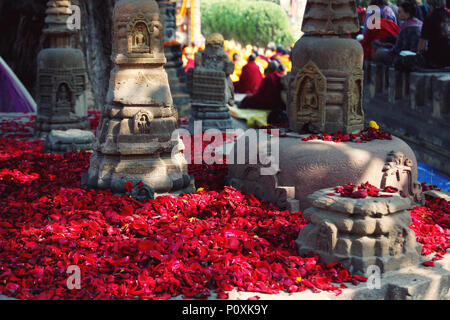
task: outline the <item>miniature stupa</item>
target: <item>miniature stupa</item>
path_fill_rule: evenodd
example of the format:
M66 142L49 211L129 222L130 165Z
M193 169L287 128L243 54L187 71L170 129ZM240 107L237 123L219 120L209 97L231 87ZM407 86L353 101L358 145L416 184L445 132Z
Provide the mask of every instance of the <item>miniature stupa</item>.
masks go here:
M91 160L87 183L92 188L110 189L116 193L124 193L126 189L125 185L129 181L138 189L133 192L142 198L152 198L160 195L192 191L191 179L187 172L187 164L180 151L184 147L178 135L174 133L178 125L178 114L173 104L167 75L163 67L166 62L163 46L163 33L158 5L154 0L119 0L115 6L113 16L113 48L112 59L115 65L111 73L110 86L97 133L97 140Z
M38 111L34 129L36 137L45 138L51 130L89 129L89 123L87 119L87 103L86 86L87 78L84 55L80 49L71 48L71 38L76 31L68 28L67 21L71 13L70 9L71 1L58 1L54 0L47 3L46 17L45 21L48 27L43 31L49 43L49 48L43 49L38 56L37 89L37 101Z
M363 94L363 51L361 45L355 40L348 38L348 35L359 31L359 24L355 0L311 0L307 2L302 30L306 33L295 45L292 51L292 57L293 67L288 100L288 112L291 120L290 125L292 130L299 132L312 132L316 131L331 132L339 131L347 133L354 133L363 129L364 121L364 113L362 108Z

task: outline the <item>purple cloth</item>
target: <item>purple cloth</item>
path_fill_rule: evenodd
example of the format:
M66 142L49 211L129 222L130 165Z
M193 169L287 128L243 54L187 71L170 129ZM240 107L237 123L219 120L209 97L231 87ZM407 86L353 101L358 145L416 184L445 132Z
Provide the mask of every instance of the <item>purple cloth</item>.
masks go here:
M21 86L9 73L2 63L0 61L0 112L9 113L26 113L35 112L33 105L31 104Z

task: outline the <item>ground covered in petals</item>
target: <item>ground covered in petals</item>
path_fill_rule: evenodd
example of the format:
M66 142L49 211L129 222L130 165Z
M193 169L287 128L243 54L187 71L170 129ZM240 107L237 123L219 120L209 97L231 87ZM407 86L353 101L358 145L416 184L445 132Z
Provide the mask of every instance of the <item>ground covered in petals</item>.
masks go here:
M181 294L187 298L207 298L214 291L221 298L228 298L227 292L235 288L239 290L274 294L280 291L297 292L310 289L316 292L324 290L340 294L346 283L365 281L363 277L352 275L340 264L334 263L327 265L318 262L319 256L299 257L295 241L299 232L307 223L301 212L292 214L260 201L252 195L227 187L219 186L216 173L221 172L220 178L225 176L226 165L213 167L197 165L189 169L192 173L202 178L199 192L179 197L166 196L140 203L129 196L116 196L107 191L85 190L80 187L81 174L89 168L89 153L69 153L62 155L42 154L42 141L31 141L29 134L16 134L0 138L0 294L21 299L167 299ZM437 253L435 258L439 259L449 248L449 203L430 199L426 206L412 209L413 223L411 227L424 245L423 254ZM81 270L81 290L68 290L67 283L69 266L78 266ZM19 124L3 121L0 130L4 133L29 129L33 125L32 120ZM91 122L93 126L97 123L94 116Z

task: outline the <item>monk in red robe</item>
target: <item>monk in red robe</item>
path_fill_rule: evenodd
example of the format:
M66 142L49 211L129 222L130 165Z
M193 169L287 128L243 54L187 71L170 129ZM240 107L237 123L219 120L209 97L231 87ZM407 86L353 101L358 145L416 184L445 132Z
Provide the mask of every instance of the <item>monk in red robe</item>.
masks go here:
M249 58L247 64L243 67L241 76L239 81L234 83L234 88L236 93L255 94L259 88L263 80L263 78L258 65L255 63L256 55L252 54Z
M282 86L281 83L281 77L283 74L280 70L280 65L276 60L272 60L269 64L266 77L263 80L258 90L255 95L248 96L243 100L239 106L240 108L259 109L284 109L285 105L281 97Z
M375 59L375 52L377 48L373 45L378 42L382 42L386 41L389 37L397 37L400 32L400 27L394 22L392 20L381 18L380 21L380 28L367 29L364 35L364 39L361 42L364 52L364 59L373 60Z

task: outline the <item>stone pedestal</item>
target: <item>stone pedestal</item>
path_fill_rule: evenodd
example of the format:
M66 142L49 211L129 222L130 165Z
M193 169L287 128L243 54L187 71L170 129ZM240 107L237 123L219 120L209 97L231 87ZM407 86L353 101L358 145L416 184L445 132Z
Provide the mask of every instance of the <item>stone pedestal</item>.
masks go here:
M274 159L269 164L251 163L250 158L255 156L253 151L255 146L247 141L242 144L246 147L240 149L239 145L246 136L240 137L231 152L231 158L235 162L229 165L227 181L230 185L238 189L255 194L261 199L272 202L281 208L293 211L304 210L311 206L308 196L314 192L326 188L351 183L359 185L368 181L373 185L380 188L387 186L393 186L405 193L413 200L418 202L422 201L420 183L417 182L418 173L416 157L411 148L403 141L395 136L392 140L376 140L365 143L355 143L351 142L339 143L318 140L310 141L302 141L303 135L288 133L286 137L280 137L273 155ZM263 151L272 149L271 137L260 140L256 148L259 154ZM261 169L270 166L277 169L274 174L263 175ZM244 163L238 163L238 156L243 157Z
M92 151L95 141L95 136L91 131L75 129L71 129L66 131L52 130L48 136L44 144L44 151L47 153L58 153L73 152L88 151Z
M396 270L419 262L421 247L416 241L414 232L409 228L412 220L408 210L411 206L411 199L401 197L399 194L385 194L393 196L388 198L376 197L370 197L363 199L344 198L339 195L332 196L327 194L334 193L334 189L323 189L312 194L309 198L313 206L305 211L305 218L311 223L301 229L297 242L300 254L304 255L313 252L319 254L321 261L326 263L339 262L348 268L350 272L365 274L368 268L373 265L378 266L382 272Z
M70 1L54 1L47 2L47 16L45 21L49 27L43 31L50 43L50 47L41 51L38 56L37 90L38 90L37 99L38 111L34 129L36 137L45 138L51 130L85 129L89 129L89 123L87 119L87 84L84 55L80 49L71 48L71 37L75 32L67 28L67 21L71 13L69 9Z
M313 127L315 131L332 132L339 131L349 133L354 133L363 129L364 121L364 113L362 108L363 80L363 51L361 46L357 41L344 37L350 33L356 32L360 29L354 0L344 1L333 1L311 0L307 2L302 31L311 35L302 37L295 45L292 52L293 69L291 73L288 97L288 111L291 129L298 132L311 132Z
M113 32L114 38L112 59L116 65L111 73L110 86L97 133L97 139L86 183L91 187L109 189L116 193L125 193L125 183L129 181L136 185L143 181L145 194L139 194L140 198L146 196L150 198L163 194L189 192L194 190L191 179L187 172L187 164L180 151L183 147L180 138L174 132L177 128L178 115L172 101L167 75L163 67L166 62L163 46L163 29L160 22L159 7L154 0L121 0L116 3L113 16Z

